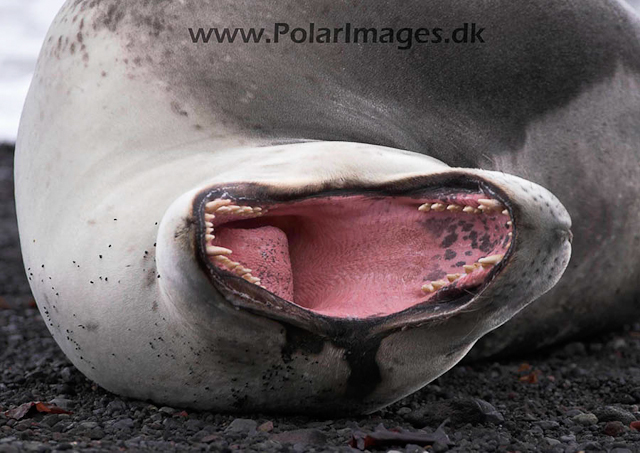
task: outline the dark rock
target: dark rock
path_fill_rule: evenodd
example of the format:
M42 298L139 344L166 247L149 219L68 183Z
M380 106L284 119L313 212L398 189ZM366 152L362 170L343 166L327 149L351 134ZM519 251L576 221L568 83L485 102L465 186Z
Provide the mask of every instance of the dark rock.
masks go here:
M271 440L282 443L309 445L323 445L327 443L326 435L320 431L315 429L300 429L298 430L288 431L272 435Z
M117 430L128 430L133 428L134 426L134 421L130 418L123 418L113 423L112 427Z
M624 424L624 425L628 425L632 422L636 420L635 416L626 410L615 406L605 406L605 407L594 411L595 414L601 422L618 421Z
M89 435L90 439L94 440L98 440L102 439L106 436L105 435L104 431L100 428L94 428L90 430Z
M187 430L191 432L194 432L199 431L204 424L202 421L195 419L190 419L186 421L184 425Z
M68 383L73 381L73 371L71 367L66 367L61 370L60 375L60 376L63 380L63 381Z
M123 401L119 400L115 400L108 403L106 409L106 413L111 413L122 412L126 410L126 405Z
M414 426L420 428L427 426L436 426L441 424L444 420L449 419L452 426L460 426L468 423L473 424L482 424L489 423L498 424L504 421L503 415L499 412L489 403L483 400L472 398L459 398L451 400L441 401L432 403L425 407L415 410L403 417Z
M257 424L256 420L248 419L243 419L239 418L233 420L225 430L225 433L250 434L256 432Z
M535 422L535 424L544 430L548 430L557 429L560 425L557 421L553 421L545 420L543 421Z
M581 444L579 447L580 450L589 451L598 451L602 450L602 447L600 443L595 441L588 441L588 442Z
M604 433L609 436L616 437L624 434L627 428L622 422L618 421L610 421L606 423L606 424L603 430Z
M561 351L561 355L569 358L574 359L577 357L587 356L587 349L584 343L580 342L574 342L566 345Z
M553 447L561 445L561 443L559 440L552 438L546 437L545 440L549 446Z

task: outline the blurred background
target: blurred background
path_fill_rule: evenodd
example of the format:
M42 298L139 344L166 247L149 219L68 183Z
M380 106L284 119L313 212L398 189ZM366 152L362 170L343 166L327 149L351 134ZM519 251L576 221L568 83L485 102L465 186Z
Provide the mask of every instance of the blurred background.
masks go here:
M61 7L65 0L0 0L0 142L15 142L21 110L26 96L39 51L49 26L57 12Z
M49 25L65 0L0 0L0 143L4 142L13 143L16 137L20 115L40 48ZM640 11L640 0L628 0L629 4Z

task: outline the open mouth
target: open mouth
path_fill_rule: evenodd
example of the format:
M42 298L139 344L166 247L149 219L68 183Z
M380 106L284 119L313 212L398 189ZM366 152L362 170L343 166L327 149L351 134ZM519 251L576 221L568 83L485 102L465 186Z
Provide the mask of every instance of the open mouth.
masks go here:
M262 295L277 298L321 315L343 318L365 318L387 316L417 306L464 300L478 293L500 269L510 248L513 231L513 221L507 201L503 201L481 184L475 183L458 188L444 187L407 191L403 193L380 190L334 191L286 199L270 196L248 196L227 190L213 190L201 202L202 246L210 272L237 288L253 287L252 298L259 299Z

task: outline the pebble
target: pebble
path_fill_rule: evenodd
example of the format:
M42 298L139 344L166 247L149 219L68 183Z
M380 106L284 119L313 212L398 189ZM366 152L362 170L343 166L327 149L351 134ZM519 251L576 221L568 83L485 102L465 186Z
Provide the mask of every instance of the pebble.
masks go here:
M594 414L590 413L582 413L577 415L576 415L572 418L574 422L578 423L578 424L587 426L588 425L594 425L598 423L598 419Z
M122 412L126 410L126 404L121 400L115 400L108 403L106 409L106 413L111 413Z
M504 421L504 417L496 408L486 401L475 398L458 398L456 399L441 401L434 403L413 411L405 416L406 420L412 423L415 427L420 428L427 426L435 427L442 423L444 420L449 419L450 423L455 426L463 425L468 423L475 424L480 424L491 423L498 424Z
M72 409L75 404L75 401L68 399L60 397L57 397L49 401L50 404L53 404L58 407L65 410L68 410Z
M605 407L593 412L597 415L599 421L603 422L614 421L618 421L624 424L624 425L628 425L636 420L635 416L626 410L619 407L613 406L605 406Z
M113 423L112 427L117 430L125 430L132 429L134 426L134 421L130 418L123 418Z
M535 424L544 430L550 430L558 428L561 425L556 421L550 421L547 420L543 421L535 422Z
M309 445L322 445L326 444L327 439L325 434L317 429L299 429L275 434L271 436L271 440L282 443Z
M274 425L272 421L267 421L258 426L257 430L261 432L266 432L266 433L270 432L274 429Z
M250 434L255 432L257 428L257 421L250 419L246 419L238 418L233 420L225 430L225 433Z
M545 437L546 442L552 447L556 446L561 445L561 442L558 440L553 438Z
M605 424L603 431L606 435L614 437L620 436L620 435L624 434L627 429L623 423L619 421L610 421Z

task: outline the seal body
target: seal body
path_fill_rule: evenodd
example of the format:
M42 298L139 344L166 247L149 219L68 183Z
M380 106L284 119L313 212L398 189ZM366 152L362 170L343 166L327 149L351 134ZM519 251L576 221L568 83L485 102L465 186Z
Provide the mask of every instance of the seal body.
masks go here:
M16 155L16 199L25 264L36 300L56 341L79 369L110 391L164 403L214 409L310 412L372 411L426 385L460 360L480 337L499 326L553 286L569 263L569 213L574 221L574 258L557 287L480 345L479 354L493 354L523 345L540 346L622 321L637 313L640 207L638 202L640 97L637 72L640 53L637 18L617 2L498 2L489 7L454 1L408 2L400 12L379 1L360 6L319 2L285 2L257 7L236 2L138 2L69 0L57 17L44 45L22 119ZM425 20L449 30L471 21L485 28L484 43L411 47L325 43L193 43L191 27L271 27L276 17L296 26L313 17L334 29L348 22L398 29L423 27ZM436 244L428 263L469 252L468 276L436 266L433 276L415 271L416 282L408 282L400 260L383 268L372 265L399 256L413 266L406 243L380 233L380 248L372 251L348 232L347 214L365 230L374 224L399 227L420 244ZM289 258L264 267L259 257L287 250ZM471 232L494 229L485 245L474 241ZM272 248L247 247L257 238ZM351 252L326 256L318 250L342 250ZM371 301L384 292L383 307ZM318 295L315 288L333 289Z

